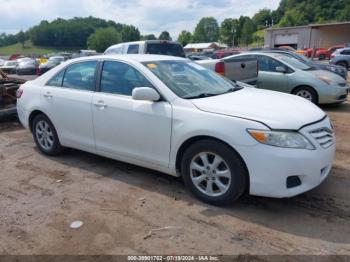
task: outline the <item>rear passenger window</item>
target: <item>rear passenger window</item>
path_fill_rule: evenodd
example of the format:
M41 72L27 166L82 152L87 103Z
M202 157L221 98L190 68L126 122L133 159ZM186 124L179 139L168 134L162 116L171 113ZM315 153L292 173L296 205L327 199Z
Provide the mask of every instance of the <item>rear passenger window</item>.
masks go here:
M138 71L134 68L122 62L106 61L103 67L101 81L101 92L131 96L132 94L132 90L136 87L152 87L151 83Z
M130 54L138 54L139 52L139 45L137 44L132 44L134 45L129 45L127 53Z
M340 53L343 55L350 55L350 50L344 50Z
M63 78L65 70L63 70L60 72L50 80L47 84L49 86L61 87L62 86Z
M66 69L66 72L64 76L63 85L61 86L68 88L82 90L93 90L94 88L94 83L97 61L87 61L89 62L84 62L75 64Z

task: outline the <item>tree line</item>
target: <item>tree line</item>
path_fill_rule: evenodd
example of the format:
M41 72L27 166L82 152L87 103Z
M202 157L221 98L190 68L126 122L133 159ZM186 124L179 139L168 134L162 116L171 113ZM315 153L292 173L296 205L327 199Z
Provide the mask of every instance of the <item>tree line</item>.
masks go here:
M176 40L184 46L189 43L208 42L215 42L219 41L230 46L246 46L255 43L263 43L263 37L255 32L270 26L278 27L303 25L311 23L319 23L335 21L345 21L350 20L350 0L281 0L279 6L276 10L264 9L259 11L251 18L247 16L242 16L236 19L232 18L225 18L220 25L214 17L205 17L200 20L196 26L194 32L183 30ZM101 52L107 47L115 43L143 40L153 40L157 39L166 40L173 40L168 31L162 32L158 37L153 34L145 35L141 35L139 29L132 25L121 24L110 20L106 20L93 17L64 19L59 18L51 22L43 21L38 25L31 28L25 32L21 31L15 35L11 34L0 34L0 47L10 45L18 42L24 44L26 40L30 39L34 45L41 46L47 46L59 48L90 48Z

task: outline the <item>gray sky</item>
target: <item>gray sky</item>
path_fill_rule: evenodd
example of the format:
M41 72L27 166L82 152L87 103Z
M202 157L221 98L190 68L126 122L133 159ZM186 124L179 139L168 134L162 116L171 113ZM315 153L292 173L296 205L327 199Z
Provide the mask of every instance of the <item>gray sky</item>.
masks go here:
M25 30L37 24L42 20L46 20L51 21L58 17L65 18L92 16L137 26L142 34L148 34L153 33L158 36L160 32L165 30L169 31L172 37L176 38L180 31L185 29L192 32L200 18L207 16L213 16L220 22L225 18L237 18L242 15L251 16L259 10L264 8L277 9L280 0L61 0L0 0L1 11L0 28L0 32L15 33L22 29Z

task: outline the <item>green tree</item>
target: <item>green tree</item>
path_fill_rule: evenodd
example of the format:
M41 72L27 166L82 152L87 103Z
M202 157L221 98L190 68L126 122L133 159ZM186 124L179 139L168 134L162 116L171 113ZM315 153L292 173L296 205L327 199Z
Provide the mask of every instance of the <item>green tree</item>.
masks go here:
M21 42L23 49L24 47L24 45L27 38L26 37L25 33L21 30L17 35L17 39L20 44Z
M149 35L145 35L140 38L143 40L157 40L157 37L153 34L147 34Z
M135 27L131 25L124 25L122 31L121 30L122 41L124 42L139 41L141 37L141 35L138 29Z
M218 41L219 37L219 27L218 23L216 19L212 17L205 17L200 20L195 29L193 37L193 41L198 43L199 42L214 42Z
M164 31L159 35L158 39L161 40L167 40L171 41L172 39L169 32L168 31Z
M95 50L98 52L102 52L106 50L109 46L122 42L122 37L120 33L118 33L116 29L112 27L107 27L109 28L102 28L98 29L88 38L87 43L88 48Z
M183 45L181 46L186 46L189 42L190 44L192 40L192 36L191 32L184 30L179 34L177 42L181 43Z
M253 40L253 34L256 30L256 29L252 21L249 17L247 17L244 22L242 29L241 36L241 44L248 46Z
M261 10L253 16L252 21L258 29L262 29L262 28L266 27L266 23L270 25L272 22L272 17L271 10L267 9L263 9Z
M234 20L229 18L227 18L221 23L220 30L220 41L226 44L230 47L233 47L234 45L233 41L235 41L236 43L237 37L236 39L237 28L235 28Z

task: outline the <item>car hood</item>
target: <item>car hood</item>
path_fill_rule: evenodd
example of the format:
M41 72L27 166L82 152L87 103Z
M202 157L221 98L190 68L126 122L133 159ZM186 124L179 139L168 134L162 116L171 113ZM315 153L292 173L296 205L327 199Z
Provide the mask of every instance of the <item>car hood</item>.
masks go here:
M346 84L347 82L346 80L335 73L325 70L313 70L309 71L306 72L309 72L315 76L318 77L318 76L325 77L331 80L335 83L340 84Z
M235 117L243 118L263 123L273 129L282 129L297 130L307 124L321 120L325 115L325 113L315 105L305 99L296 96L273 91L261 90L250 87L245 88L231 93L200 99L192 99L191 102L199 109L203 111Z

